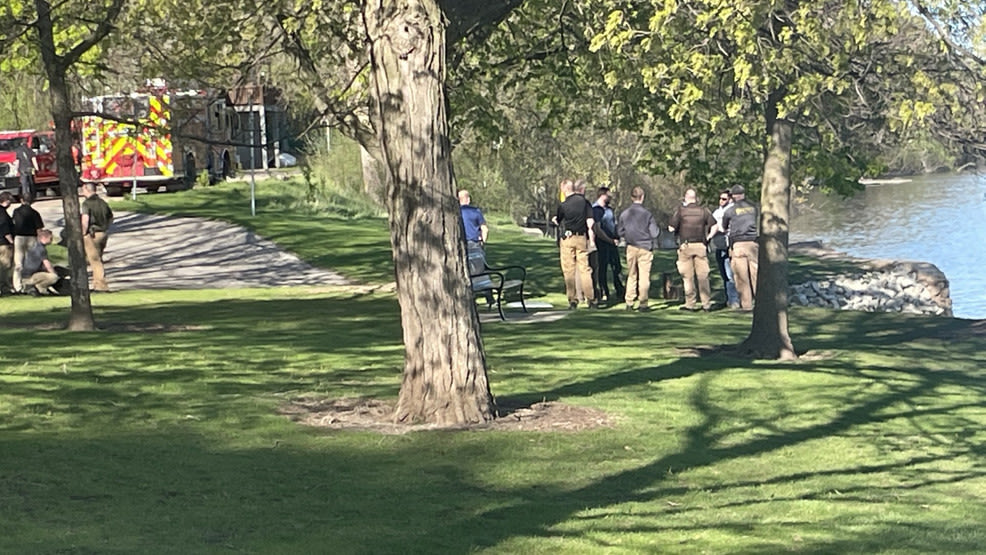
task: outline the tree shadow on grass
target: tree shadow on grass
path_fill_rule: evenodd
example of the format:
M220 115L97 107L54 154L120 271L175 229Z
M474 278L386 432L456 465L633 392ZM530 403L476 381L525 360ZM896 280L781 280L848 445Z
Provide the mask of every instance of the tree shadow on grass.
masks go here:
M880 512L880 506L909 492L984 480L986 469L971 464L955 467L956 460L980 460L986 448L972 438L960 438L930 453L886 456L886 460L859 464L839 463L803 470L793 466L751 477L679 481L674 477L732 461L751 461L825 438L847 435L894 420L952 418L969 402L943 403L927 408L911 405L912 400L936 395L941 388L961 386L986 399L986 386L958 374L908 369L909 381L886 380L885 391L845 401L844 406L815 423L795 428L776 427L738 442L732 441L743 428L765 428L769 417L735 425L733 408L713 398L723 379L713 360L709 364L687 372L678 363L642 370L666 378L693 377L686 401L701 419L683 430L680 447L638 466L612 473L585 485L566 487L561 479L542 484L528 477L508 486L485 474L522 456L509 435L432 432L387 440L355 433L325 435L318 448L309 438L273 435L268 445L237 446L212 440L224 415L211 413L201 424L164 423L159 429L84 437L62 434L0 433L0 522L5 522L0 551L22 552L42 544L46 552L157 551L164 545L186 552L237 550L260 552L407 553L468 553L480 548L501 549L514 539L577 540L582 549L628 548L608 541L621 535L692 538L673 545L650 544L653 550L708 549L702 538L712 533L737 537L736 551L765 553L788 549L811 552L936 551L978 551L983 534L977 522L951 522L948 528L909 523L902 531L899 510ZM789 504L788 517L768 531L752 516L759 506ZM75 392L79 399L112 405L133 403L133 399L99 393L97 388ZM564 388L565 395L591 395L609 382ZM799 512L810 502L834 503L834 513ZM798 485L789 493L767 496L764 487ZM865 527L856 526L851 515L872 510ZM683 501L698 488L706 493L700 501ZM908 432L927 439L936 432L912 428ZM831 478L846 483L833 493ZM848 364L832 371L847 373L855 370ZM633 382L638 376L629 370L623 376ZM168 379L188 380L179 373Z
M917 422L934 417L953 418L957 429L977 422L963 422L954 413L970 408L979 411L986 406L986 386L978 379L960 372L931 371L927 368L906 371L912 379L909 383L889 385L893 379L887 379L887 393L867 396L857 401L847 400L845 409L818 424L795 429L774 428L771 433L736 444L723 444L727 433L736 434L736 427L723 426L732 416L729 410L711 403L708 390L713 387L715 362L695 367L692 360L686 368L677 362L662 368L645 368L554 390L552 395L592 395L600 391L652 379L672 379L701 373L689 403L704 417L701 423L686 430L683 448L640 467L614 474L591 484L568 491L527 491L523 501L480 514L477 518L497 521L518 515L525 526L514 531L515 536L550 536L553 527L585 513L603 509L613 504L650 503L663 498L684 493L681 489L666 484L669 470L680 472L714 466L725 461L757 458L817 440L848 434L860 427L878 426L894 420ZM930 488L936 485L980 480L986 476L986 469L943 470L944 477L914 470L915 466L951 462L959 458L980 459L986 452L986 447L978 442L958 439L943 453L888 463L791 474L760 481L740 481L716 486L717 490L797 482L825 475L855 476L868 473L900 472L908 476L909 483L904 486L894 483L881 488L868 485L843 490L839 495L865 494L854 500L863 503L881 503L880 490L887 496L904 489ZM931 548L936 551L962 551L972 549L978 541L939 531L917 544L900 543L898 524L892 516L871 528L876 532L856 533L847 528L845 539L812 546L810 542L796 547L800 549L824 551L838 545L855 552L897 544L920 550ZM934 397L939 389L954 386L971 389L977 400L927 408L915 403L916 399ZM792 497L792 501L831 496L829 491L815 491ZM788 547L787 542L766 542L753 551L770 551ZM927 437L934 433L913 424L912 434ZM730 526L724 522L696 529L712 530ZM507 538L493 538L483 546L493 546ZM765 502L758 498L738 503L748 505ZM748 428L763 427L767 423L754 421ZM714 509L734 508L737 503L727 503ZM973 528L972 523L955 523L957 527ZM853 371L852 365L844 365L840 372ZM815 522L808 527L825 528L821 522ZM748 528L758 523L745 522ZM897 369L884 369L889 374ZM796 534L798 526L790 526Z

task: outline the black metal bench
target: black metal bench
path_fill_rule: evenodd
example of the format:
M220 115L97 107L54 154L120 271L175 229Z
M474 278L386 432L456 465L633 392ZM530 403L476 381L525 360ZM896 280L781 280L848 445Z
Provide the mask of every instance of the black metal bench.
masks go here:
M524 313L528 312L524 300L523 289L526 278L526 269L521 266L514 265L497 267L487 265L483 248L470 246L467 251L472 290L475 296L491 294L501 320L506 320L502 306L506 294L516 295L520 302Z

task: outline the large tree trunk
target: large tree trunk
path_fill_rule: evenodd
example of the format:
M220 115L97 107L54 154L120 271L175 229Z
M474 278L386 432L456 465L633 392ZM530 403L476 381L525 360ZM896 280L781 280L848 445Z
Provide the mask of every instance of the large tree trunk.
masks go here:
M445 33L443 17L436 0L373 0L364 6L364 18L371 45L372 74L380 113L379 138L387 175L387 198L398 296L401 310L405 356L403 379L395 416L396 421L455 425L487 421L494 416L476 307L469 283L459 205L455 197L447 122L445 84Z
M740 347L759 356L770 358L792 359L797 358L788 330L788 254L791 189L790 174L793 122L777 117L778 95L773 95L768 103L766 117L768 143L763 172L759 244L759 273L751 334Z
M65 224L65 236L67 243L71 276L71 305L68 329L76 331L91 331L95 328L88 283L87 266L82 235L78 191L78 178L72 156L72 134L71 129L72 115L69 90L66 78L67 65L56 55L50 4L45 0L36 0L38 15L37 26L41 53L48 80L51 111L55 128L56 150L56 161L60 184Z

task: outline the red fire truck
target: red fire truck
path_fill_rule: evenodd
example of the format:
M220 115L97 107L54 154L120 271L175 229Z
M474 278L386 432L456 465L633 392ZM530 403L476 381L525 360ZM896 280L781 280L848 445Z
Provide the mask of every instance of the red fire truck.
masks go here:
M81 118L80 131L82 148L81 181L102 184L110 196L121 195L135 185L154 192L164 185L169 191L192 187L201 172L206 172L211 183L233 174L235 150L231 143L237 117L226 94L195 90L170 90L159 82L141 91L123 95L107 95L85 99L83 110L100 115L88 115Z
M7 191L19 197L20 187L20 171L16 159L16 149L25 144L34 151L39 168L34 177L36 191L39 196L47 189L51 190L53 194L58 194L59 180L56 166L54 146L54 131L20 130L18 131L0 131L0 190Z

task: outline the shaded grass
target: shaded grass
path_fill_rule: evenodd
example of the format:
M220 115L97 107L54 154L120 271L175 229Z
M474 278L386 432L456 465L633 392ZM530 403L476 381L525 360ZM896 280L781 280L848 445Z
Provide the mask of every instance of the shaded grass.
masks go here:
M749 316L733 312L685 314L662 303L650 314L581 310L553 323L484 325L493 393L512 404L546 399L603 409L617 420L616 427L573 434L433 431L394 436L304 428L275 413L278 406L300 395L395 397L404 356L395 297L336 289L284 289L121 293L92 297L103 332L69 333L56 328L66 315L67 298L5 298L0 310L0 431L0 553L411 553L894 552L979 552L986 536L980 524L986 507L986 390L981 341L970 321L943 318L793 309L791 335L810 354L798 362L750 362L710 348L697 357L693 347L737 343L749 329ZM256 219L315 256L324 241L324 262L370 281L388 279L381 268L364 268L350 258L354 239L334 236L349 220L314 222L303 240L270 215ZM491 248L493 260L528 261L541 291L557 288L552 243L503 230ZM197 204L190 210L222 216L222 189L207 189L179 199ZM368 243L387 240L383 222L356 222Z

